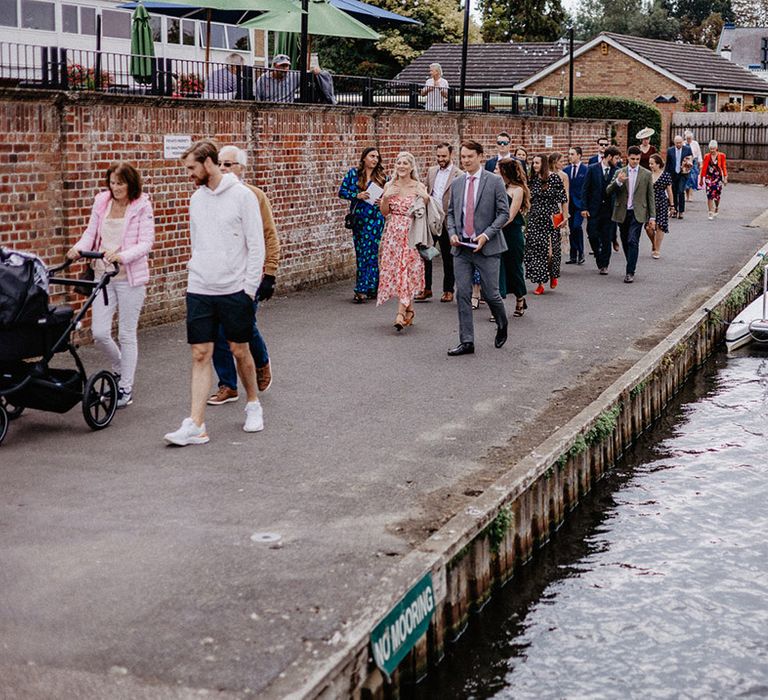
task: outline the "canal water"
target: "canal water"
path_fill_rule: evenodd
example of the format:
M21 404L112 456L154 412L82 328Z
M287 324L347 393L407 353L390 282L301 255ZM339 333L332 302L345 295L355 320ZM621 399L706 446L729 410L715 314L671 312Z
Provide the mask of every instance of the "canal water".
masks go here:
M692 379L653 429L599 483L542 550L472 619L469 628L425 682L405 694L422 698L768 698L768 354L717 357Z

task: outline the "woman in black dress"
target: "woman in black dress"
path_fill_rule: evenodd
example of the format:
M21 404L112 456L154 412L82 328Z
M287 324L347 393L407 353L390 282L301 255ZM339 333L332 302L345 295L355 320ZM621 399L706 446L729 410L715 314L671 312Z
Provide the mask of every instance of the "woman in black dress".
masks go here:
M514 158L498 162L497 166L505 184L510 207L509 219L502 229L508 249L501 257L501 291L504 298L508 291L516 296L514 316L521 317L527 308L526 298L526 287L523 264L525 245L524 227L525 223L524 214L530 209L530 193L522 163Z
M568 225L567 196L561 180L557 173L549 173L547 155L534 155L532 162L529 186L531 198L531 206L527 224L525 255L524 259L527 279L538 285L533 294L540 295L544 293L544 283L549 282L552 289L557 287L560 274L561 254L560 231ZM563 220L556 228L552 216L561 213Z
M656 222L655 231L650 231L646 226L646 231L652 245L652 256L655 260L660 258L661 245L665 235L669 229L669 210L674 201L671 176L664 168L664 162L660 155L652 154L649 159L649 164L652 175L655 198L656 214Z

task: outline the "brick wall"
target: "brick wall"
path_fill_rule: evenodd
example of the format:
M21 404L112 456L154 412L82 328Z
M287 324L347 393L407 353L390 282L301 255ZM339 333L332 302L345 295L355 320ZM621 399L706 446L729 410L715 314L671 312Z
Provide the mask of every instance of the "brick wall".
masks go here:
M729 182L735 183L768 185L768 162L764 161L736 160L727 159L727 166Z
M115 160L127 160L138 166L154 205L158 233L151 261L151 283L141 322L146 325L182 318L188 254L188 200L194 188L177 161L163 158L163 134L185 134L197 139L206 136L247 149L249 158L248 181L263 187L272 201L282 249L277 289L283 293L353 276L354 254L349 233L342 224L348 206L336 196L341 179L366 145L377 145L390 172L398 150L412 150L422 172L434 162L434 143L444 140L454 143L467 136L486 143L492 155L497 132L505 130L530 151L565 150L569 144L580 145L590 154L598 136L607 134L612 125L603 121L523 118L495 115L430 114L416 111L256 105L71 93L58 94L0 90L0 245L32 250L52 264L77 240L86 226L94 195L102 188L105 169ZM626 122L616 122L617 132L626 134ZM547 136L552 136L552 149L544 148Z

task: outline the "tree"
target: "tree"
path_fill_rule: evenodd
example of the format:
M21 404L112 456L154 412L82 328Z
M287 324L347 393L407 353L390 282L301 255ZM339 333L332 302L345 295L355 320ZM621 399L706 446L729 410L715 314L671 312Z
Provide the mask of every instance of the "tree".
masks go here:
M737 25L745 27L758 27L768 25L768 0L732 0L732 7Z
M638 12L637 3L633 0L588 0L580 6L575 19L576 34L580 39L589 40L601 31L605 31L657 39L674 40L679 36L680 24L677 19L669 16L669 12L663 0L654 0L649 7L641 7Z
M555 41L563 35L567 15L561 4L561 0L478 0L477 7L481 16L481 29L483 40L487 42L528 41Z
M348 40L331 37L316 38L314 46L318 49L321 65L338 73L391 78L433 44L438 43L461 43L463 31L463 12L458 0L415 0L403 4L398 0L367 0L371 4L419 20L423 25L400 25L396 28L379 30L382 37L379 41ZM473 23L470 28L470 42L477 42L479 38L478 27Z
M684 25L690 27L698 27L709 17L713 14L719 14L724 21L734 21L734 15L731 0L664 0L666 8L671 16L676 17Z

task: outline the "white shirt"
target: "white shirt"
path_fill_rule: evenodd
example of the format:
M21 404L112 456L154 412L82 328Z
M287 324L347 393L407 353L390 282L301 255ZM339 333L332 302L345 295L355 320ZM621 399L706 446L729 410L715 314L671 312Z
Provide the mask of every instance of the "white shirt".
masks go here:
M695 140L693 140L688 144L690 147L695 160L701 166L703 159L702 152L699 143Z
M627 209L632 211L634 202L633 201L633 195L637 178L638 172L638 168L633 168L629 167L627 171L628 175L628 198Z
M442 202L443 196L445 192L453 165L454 164L448 164L448 166L444 168L439 168L436 174L431 194L437 201Z
M473 174L466 173L464 194L463 197L463 202L462 221L466 221L466 212L468 191L470 180L474 179L474 204L476 208L479 191L480 178L482 170L482 167ZM477 230L474 234L477 235ZM462 232L464 236L466 234Z
M447 109L446 104L446 99L442 94L442 90L447 90L449 86L446 78L441 78L436 81L432 78L428 78L424 85L428 90L426 97L425 109L428 111L444 111Z

